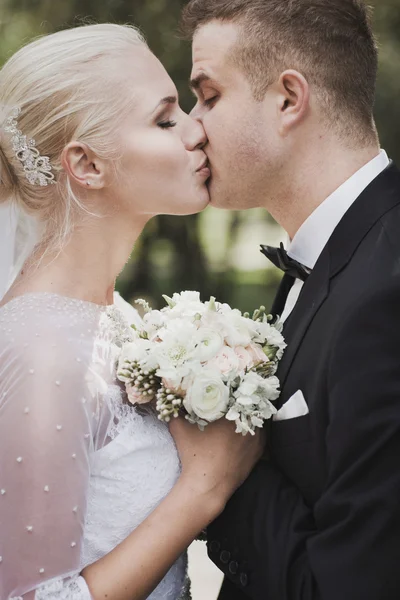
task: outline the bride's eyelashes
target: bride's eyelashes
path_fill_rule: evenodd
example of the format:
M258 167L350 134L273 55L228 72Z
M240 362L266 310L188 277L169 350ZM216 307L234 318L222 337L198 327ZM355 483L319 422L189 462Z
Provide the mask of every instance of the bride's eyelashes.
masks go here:
M162 121L157 124L159 128L165 129L172 128L176 126L178 122L170 120L164 120L166 121Z

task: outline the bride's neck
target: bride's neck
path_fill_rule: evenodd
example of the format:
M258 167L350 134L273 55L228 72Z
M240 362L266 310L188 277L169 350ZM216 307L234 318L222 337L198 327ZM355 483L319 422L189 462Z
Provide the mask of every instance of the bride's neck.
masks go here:
M43 254L44 249L38 246L33 254L28 259L9 292L10 298L29 292L50 292L72 297L104 305L113 303L115 280L128 260L134 245L148 219L142 217L135 220L135 224L104 218L100 220L87 222L74 232L61 252Z

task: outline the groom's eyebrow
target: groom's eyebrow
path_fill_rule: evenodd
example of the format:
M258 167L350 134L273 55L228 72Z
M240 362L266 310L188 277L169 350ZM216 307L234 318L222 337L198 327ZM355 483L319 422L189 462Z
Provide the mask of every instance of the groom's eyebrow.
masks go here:
M189 85L191 89L193 92L197 91L201 88L201 84L205 81L210 81L211 79L212 78L205 73L200 73L198 76L190 80Z

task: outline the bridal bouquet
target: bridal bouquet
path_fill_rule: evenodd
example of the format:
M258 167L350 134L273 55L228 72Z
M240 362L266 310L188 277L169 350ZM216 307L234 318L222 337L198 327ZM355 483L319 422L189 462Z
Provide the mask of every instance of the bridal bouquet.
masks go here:
M137 301L144 306L145 314L141 328L134 327L133 340L123 344L118 365L118 378L125 383L128 399L133 404L154 403L158 412L158 418L167 422L183 413L187 420L203 429L210 423L221 418L236 422L236 432L254 434L256 427L262 427L265 420L277 412L272 402L279 397L279 380L275 375L277 366L286 346L282 334L280 321L272 323L272 317L266 315L264 306L254 312L253 316L211 299L207 302L201 302L199 292L186 291L171 297L164 296L167 306L161 310L152 310L144 300Z

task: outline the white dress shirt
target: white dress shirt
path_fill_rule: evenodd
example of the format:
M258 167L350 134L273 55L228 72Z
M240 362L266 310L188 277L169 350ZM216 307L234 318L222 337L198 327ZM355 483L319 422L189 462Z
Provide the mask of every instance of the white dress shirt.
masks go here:
M359 170L343 184L320 205L315 210L302 225L289 245L288 250L288 255L306 267L312 270L329 239L344 215L359 196L369 185L389 164L389 160L385 151L381 150L379 154ZM297 301L304 282L297 278L289 293L282 316L282 321L286 320L292 311Z

